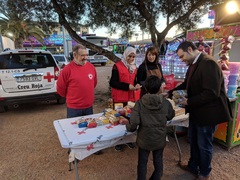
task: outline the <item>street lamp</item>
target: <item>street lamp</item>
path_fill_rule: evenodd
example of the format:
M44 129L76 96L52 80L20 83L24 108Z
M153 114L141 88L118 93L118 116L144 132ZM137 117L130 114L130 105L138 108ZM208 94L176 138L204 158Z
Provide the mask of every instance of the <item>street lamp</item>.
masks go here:
M9 37L13 37L14 36L12 32L8 32L7 34Z
M238 0L231 0L233 1L228 1L220 4L214 5L210 9L215 11L215 21L214 25L222 25L227 24L238 23L240 20L240 1Z
M226 9L229 14L233 14L237 12L240 14L238 4L236 1L229 1L226 5Z

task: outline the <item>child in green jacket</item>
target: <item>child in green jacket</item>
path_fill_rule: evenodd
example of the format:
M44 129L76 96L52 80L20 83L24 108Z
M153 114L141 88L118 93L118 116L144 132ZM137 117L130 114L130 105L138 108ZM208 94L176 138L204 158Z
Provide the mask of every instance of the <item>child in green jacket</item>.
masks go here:
M154 171L149 179L156 180L160 180L163 174L163 163L162 159L164 147L166 146L166 133L167 131L166 126L167 120L171 120L175 116L175 112L170 102L162 95L162 80L155 76L148 76L145 82L145 86L147 93L138 101L136 103L133 109L129 122L126 126L127 130L132 132L137 130L137 137L138 153L137 180L146 180L147 169L148 157L150 152L152 151L153 157Z

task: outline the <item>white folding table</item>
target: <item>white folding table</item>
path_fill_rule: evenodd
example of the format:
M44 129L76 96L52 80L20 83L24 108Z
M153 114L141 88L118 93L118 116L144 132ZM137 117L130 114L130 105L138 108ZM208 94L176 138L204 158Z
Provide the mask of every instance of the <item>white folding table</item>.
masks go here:
M54 121L54 126L56 131L62 147L70 149L69 158L69 168L71 171L71 162L75 161L74 162L75 171L77 180L79 179L77 164L77 160L81 160L100 150L114 146L120 144L124 144L130 142L136 142L136 132L127 132L125 125L120 125L120 124L116 126L109 124L98 126L95 128L79 128L77 124L74 122L78 119L82 117L76 117L74 118L62 119ZM173 126L174 130L174 136L177 144L179 155L179 161L181 161L181 150L178 141L176 133L176 126L181 126L188 127L188 115L184 115L186 114L174 117L171 121L168 121L167 126ZM101 113L91 115L85 116L83 117L88 118L94 118L98 117L102 115Z

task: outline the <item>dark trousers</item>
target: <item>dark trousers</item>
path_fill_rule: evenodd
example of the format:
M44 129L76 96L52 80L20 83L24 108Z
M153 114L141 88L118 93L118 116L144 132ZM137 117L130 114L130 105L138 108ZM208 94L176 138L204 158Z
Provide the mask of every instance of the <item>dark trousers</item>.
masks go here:
M89 115L93 114L93 109L92 107L88 107L90 108L80 109L67 108L67 118L77 117L80 116Z
M147 168L148 159L150 151L149 150L145 150L140 148L138 148L138 158L137 175L137 180L146 180ZM163 150L165 149L160 149L158 150L152 151L153 156L153 160L154 170L150 178L150 180L160 180L163 174L163 160L162 162Z
M189 125L188 132L190 144L190 158L188 164L189 168L195 173L203 176L207 176L210 174L212 167L211 169L211 165L213 146L213 139L214 133L216 129L216 126L200 126L191 121L190 120Z

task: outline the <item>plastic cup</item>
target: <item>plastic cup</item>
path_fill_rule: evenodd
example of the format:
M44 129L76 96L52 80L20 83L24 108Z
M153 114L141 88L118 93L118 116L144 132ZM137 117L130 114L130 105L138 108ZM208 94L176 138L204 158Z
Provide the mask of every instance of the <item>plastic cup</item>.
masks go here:
M238 86L239 85L229 85L228 88L227 94L229 98L235 98L236 97L236 93Z
M239 76L239 74L230 74L229 76L229 80L228 85L237 85Z

